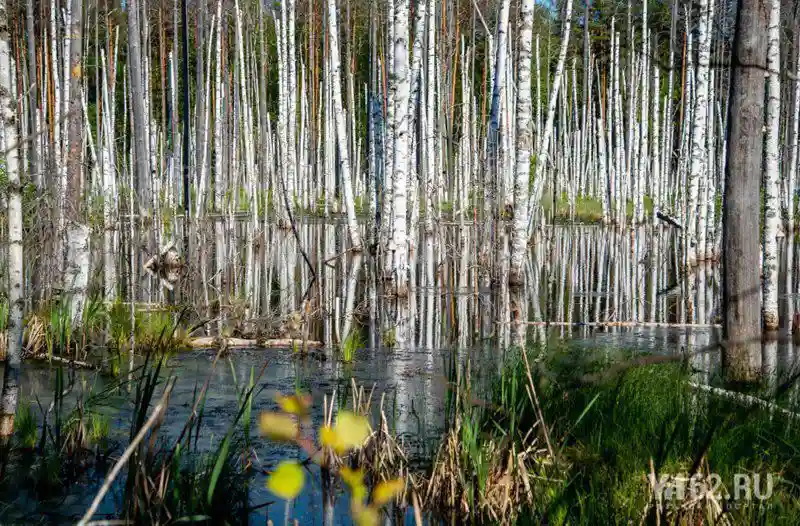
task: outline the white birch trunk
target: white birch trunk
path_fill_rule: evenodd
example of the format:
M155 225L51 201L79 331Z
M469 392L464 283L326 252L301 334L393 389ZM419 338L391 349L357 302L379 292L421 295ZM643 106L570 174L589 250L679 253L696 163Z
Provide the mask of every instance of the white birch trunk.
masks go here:
M779 229L780 209L779 182L780 175L779 156L780 112L780 82L779 78L780 58L780 0L771 0L769 13L767 66L768 72L766 121L765 168L763 176L764 198L763 270L762 290L763 294L763 322L765 330L777 330L779 326L778 301L778 274L779 270L777 237Z
M215 151L214 170L214 210L218 215L214 221L215 239L215 285L221 297L222 292L223 274L225 263L225 253L223 213L224 190L223 173L223 110L225 101L222 80L222 51L223 23L221 14L222 0L218 0L216 16L218 31L215 52L215 85L214 108L214 123L213 142ZM278 198L277 193L274 197L276 203Z
M699 0L698 4L700 15L698 31L698 48L691 151L690 155L688 207L685 223L689 228L689 242L686 265L693 266L700 260L706 260L705 247L698 244L698 232L705 232L706 224L700 224L700 207L706 204L699 201L699 194L701 179L707 178L707 153L706 146L708 125L709 85L709 72L711 37L710 25L711 21L709 0Z
M341 85L341 75L340 56L338 38L338 26L335 0L327 0L331 70L330 80L332 85L333 105L339 159L339 169L341 176L347 220L348 232L353 250L358 251L362 249L361 237L355 211L349 153L345 110L342 102ZM406 98L404 102L406 113L408 104Z
M66 237L67 247L67 265L65 269L63 288L70 302L73 328L81 326L84 307L86 302L86 293L89 277L90 256L89 239L90 230L88 226L73 222L67 225Z
M425 134L424 138L425 152L425 172L423 194L425 201L425 217L424 228L426 236L426 244L432 244L434 223L434 205L437 186L436 175L436 152L434 146L434 121L436 113L436 94L435 71L436 54L435 37L436 14L435 10L436 4L433 0L428 0L427 57L427 69L426 76L427 86L425 92ZM431 265L431 260L426 262Z
M5 361L3 389L0 398L0 446L7 447L14 431L14 420L19 394L19 382L22 356L23 330L24 290L22 229L23 223L19 165L19 149L14 147L17 143L16 115L14 105L15 86L12 81L12 72L14 68L9 30L8 8L5 0L0 0L0 151L5 152L5 169L8 181L8 198L7 203L8 225L8 287L7 291L9 303L7 345Z
M800 153L800 49L795 49L796 63L795 70L796 78L794 88L794 102L792 120L791 134L789 139L790 143L790 159L788 171L786 177L787 181L786 214L788 237L793 236L794 231L795 209L795 198L796 184L798 173L798 157Z
M115 214L118 209L114 160L115 156L115 132L113 124L113 111L115 98L114 93L110 91L108 82L111 72L106 63L105 50L101 48L101 62L103 67L102 84L103 100L107 102L103 106L103 141L101 145L101 159L103 194L104 243L103 254L104 284L105 298L106 302L112 302L116 299L117 285L116 258L117 221Z
M521 284L523 276L523 264L527 250L529 217L528 192L530 181L530 159L532 148L531 60L533 29L533 15L535 0L523 0L520 7L519 54L517 81L516 120L516 160L514 186L514 207L509 281Z
M557 101L563 75L570 34L572 10L572 0L567 0L563 22L563 31L560 50L553 82L548 100L548 108L547 119L543 130L540 135L536 151L536 159L534 173L534 184L529 203L530 217L528 230L529 234L541 200L544 187L544 172L548 157L548 150L551 136L553 132L553 126Z
M393 191L392 202L392 233L389 249L392 261L389 271L390 279L394 281L396 293L400 296L408 296L408 245L406 208L407 176L409 164L409 133L408 102L410 91L410 75L408 57L408 0L397 0L395 7L393 52L394 60L390 100L394 100L394 123L393 130L394 142L393 165L391 178Z

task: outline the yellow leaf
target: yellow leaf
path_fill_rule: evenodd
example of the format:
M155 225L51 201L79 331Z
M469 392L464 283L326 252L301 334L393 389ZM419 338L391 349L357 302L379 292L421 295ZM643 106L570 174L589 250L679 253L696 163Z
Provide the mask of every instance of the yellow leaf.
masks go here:
M345 466L340 469L340 475L343 481L351 488L358 485L363 485L364 478L364 474L363 470L355 470Z
M289 500L296 498L302 489L304 484L305 476L303 470L297 462L287 461L282 461L270 475L266 484L267 488L274 494L282 499Z
M339 438L335 430L328 426L324 426L320 428L320 442L322 446L326 446L332 448L338 453L343 453L340 450Z
M309 395L303 395L298 393L298 394L286 396L279 394L276 397L276 401L280 407L284 412L302 417L307 416L311 401Z
M363 443L369 435L370 431L369 424L366 418L347 411L340 411L337 416L337 420L335 428L339 446L347 450L361 447Z
M259 422L261 433L274 440L281 441L292 441L297 437L299 430L298 424L294 417L284 414L269 412L265 412L260 415L260 422Z
M377 526L379 523L379 516L377 510L370 507L363 507L352 512L357 526Z
M354 470L345 466L340 469L340 475L342 479L349 488L352 495L352 502L354 507L363 505L363 502L367 494L367 489L364 483L364 470Z
M73 78L80 78L81 74L81 64L77 64L72 68L71 73Z
M401 493L405 486L405 483L403 479L398 478L393 480L382 482L375 487L372 494L373 505L379 507L384 505L392 500Z

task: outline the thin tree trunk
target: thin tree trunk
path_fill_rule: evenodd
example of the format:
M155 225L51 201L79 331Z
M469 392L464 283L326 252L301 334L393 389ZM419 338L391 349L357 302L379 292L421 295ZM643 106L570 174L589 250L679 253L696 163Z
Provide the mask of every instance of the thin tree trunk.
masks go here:
M792 120L791 134L789 138L790 144L790 159L788 171L786 176L787 182L787 188L786 217L788 237L794 236L795 213L795 195L796 183L798 175L798 157L800 157L800 49L795 49L795 56L796 64L795 69L796 79L794 85L794 100Z
M34 19L34 9L33 0L26 0L26 26L28 71L29 83L29 106L28 110L29 128L29 133L35 138L29 142L28 151L29 173L37 187L41 188L42 186L38 146L40 142L38 135L38 85Z
M763 176L764 195L763 274L762 286L763 300L762 308L764 329L770 331L779 329L778 298L778 273L779 269L778 256L778 242L780 214L780 197L779 190L780 168L779 140L780 130L780 82L779 78L780 56L780 0L770 0L769 16L767 64L768 71L766 121L765 164Z
M709 101L709 69L711 40L709 0L699 0L699 8L700 14L698 34L698 48L692 136L689 177L689 190L687 216L684 220L689 229L689 243L687 261L687 265L692 266L699 260L706 260L705 246L700 244L699 233L705 231L706 225L700 223L700 207L705 206L705 202L701 202L699 194L702 178L704 186L708 171L707 160L707 144Z
M66 218L67 264L65 268L64 289L70 293L71 311L73 328L81 324L89 276L90 255L89 250L89 228L82 223L82 190L83 120L81 87L82 71L81 63L82 55L82 0L71 0L70 50L68 135L69 139L69 148L67 158L68 182L66 192Z
M344 204L347 216L348 231L353 250L358 251L362 249L361 237L355 212L348 143L345 109L342 102L341 85L341 72L336 5L336 0L327 0L329 27L329 40L331 64L331 79L334 109L333 110L335 122L338 151L339 168L344 194Z
M511 254L509 277L510 283L521 284L523 276L523 265L527 246L529 217L528 192L530 181L530 159L532 148L531 60L533 32L533 15L535 0L523 0L520 7L519 54L517 80L516 123L516 160L514 186L514 207Z
M135 185L139 187L145 184L149 177L148 141L147 136L147 122L145 110L141 48L141 32L139 16L139 0L128 0L128 63L130 71L130 98L132 109L132 125L134 158L132 175ZM130 209L131 222L134 211Z
M563 22L563 27L560 51L553 82L548 100L548 108L547 119L543 130L540 134L536 151L536 158L534 172L534 184L529 203L529 229L528 236L530 236L532 224L539 207L544 187L544 172L548 158L548 150L551 136L553 132L553 126L557 101L562 80L571 27L572 7L572 0L567 0Z
M408 101L410 93L410 76L408 56L408 0L397 0L395 7L393 53L394 63L391 90L394 96L389 99L394 101L393 129L394 147L392 173L391 177L393 190L392 203L392 234L389 249L392 260L389 274L395 285L395 292L402 297L408 296L408 243L406 210L407 176L409 165L409 134Z

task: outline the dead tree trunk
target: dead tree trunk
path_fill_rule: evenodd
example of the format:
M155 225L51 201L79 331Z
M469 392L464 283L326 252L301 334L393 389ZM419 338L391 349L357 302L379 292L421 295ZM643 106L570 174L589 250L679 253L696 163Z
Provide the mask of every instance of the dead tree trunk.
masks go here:
M768 34L767 30L769 11L768 0L740 0L735 32L730 90L728 142L723 211L723 279L724 335L728 343L724 348L723 361L726 377L732 381L754 381L760 372L760 269L759 222L755 220L760 214L760 183L762 170L765 80Z

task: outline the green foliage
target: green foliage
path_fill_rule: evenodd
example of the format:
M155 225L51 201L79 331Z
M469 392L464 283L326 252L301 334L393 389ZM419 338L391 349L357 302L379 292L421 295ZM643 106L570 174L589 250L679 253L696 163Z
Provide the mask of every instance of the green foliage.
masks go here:
M0 297L0 333L4 333L8 328L9 306L8 299L5 297Z
M23 402L18 406L14 424L15 426L14 432L19 446L26 449L33 449L36 444L38 433L38 421L36 415L32 409L30 404Z
M387 328L383 333L381 338L382 344L386 347L390 348L394 348L397 342L396 337L396 333L394 328Z
M71 310L67 301L63 301L56 300L47 313L45 329L46 346L48 355L51 356L60 352L69 352L72 340L72 325Z
M776 496L765 503L745 503L731 512L734 523L790 524L791 510L800 500L800 473L788 466L798 465L800 454L792 444L800 443L800 430L773 411L748 407L727 398L691 388L693 371L686 364L676 363L633 366L616 373L608 367L632 358L620 352L597 359L587 358L585 349L561 349L550 351L533 366L533 376L561 474L543 483L546 497L536 505L541 509L530 516L529 524L535 524L545 516L559 516L570 524L607 524L610 517L617 518L612 523L627 524L629 520L638 521L651 502L647 478L652 460L658 473L684 473L702 461L710 472L719 474L724 484L731 485L735 473L779 473L782 481L776 483ZM524 368L518 360L510 365L491 400L503 410L483 415L484 429L528 429L537 422L535 409L527 393Z
M353 327L345 338L341 343L340 348L340 352L341 360L345 363L352 363L356 351L364 347L365 346L364 339L361 329L358 327Z

